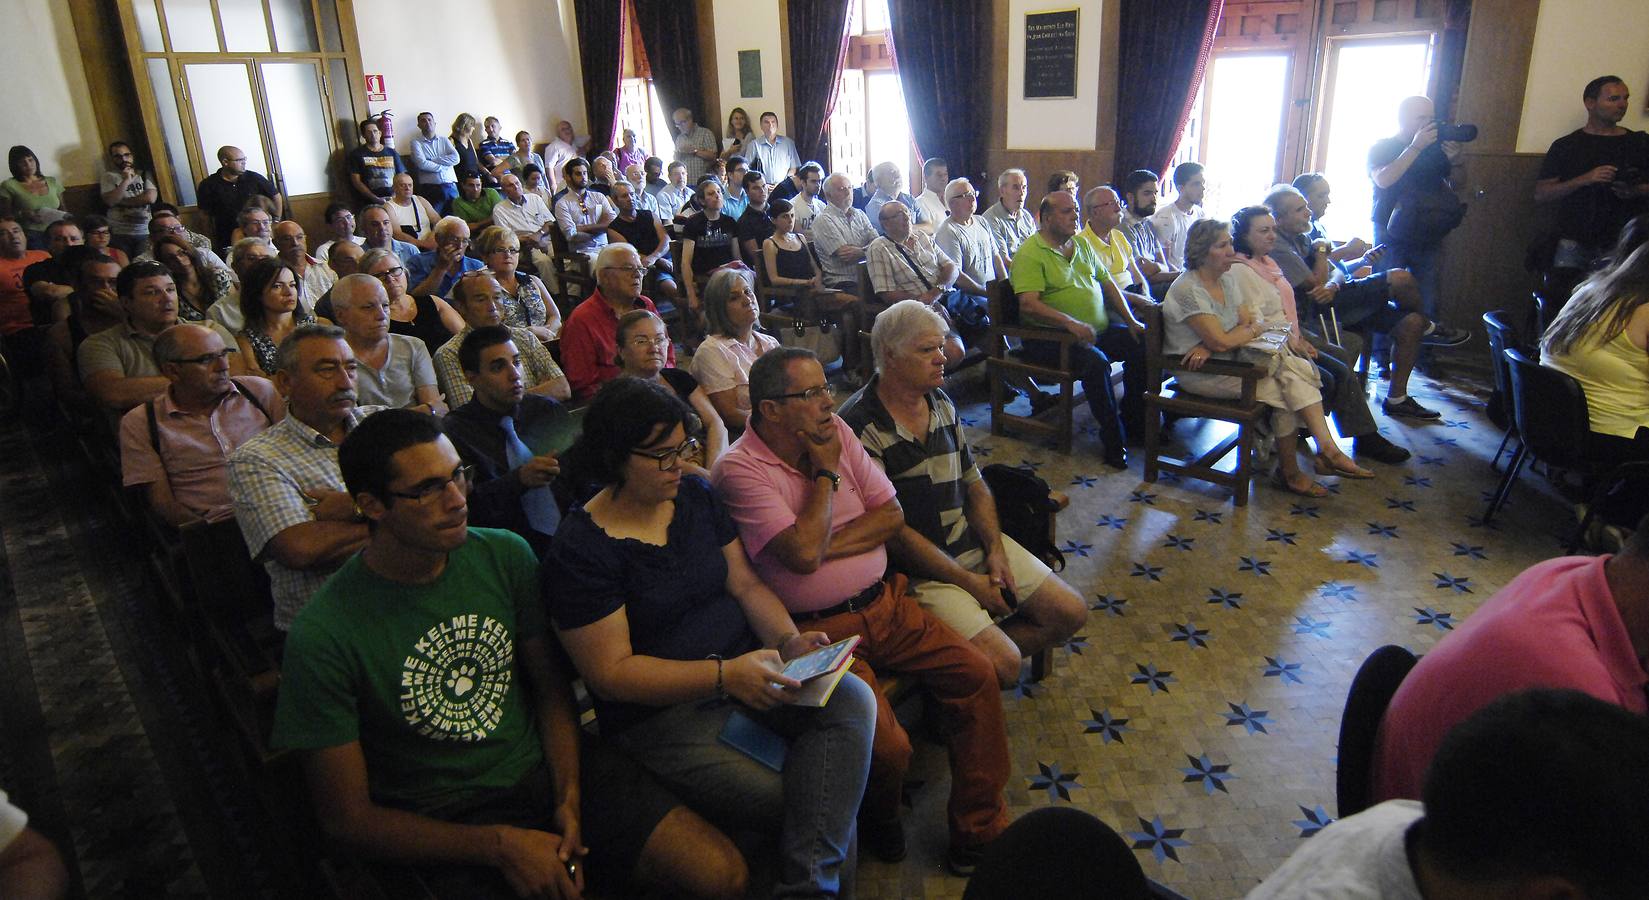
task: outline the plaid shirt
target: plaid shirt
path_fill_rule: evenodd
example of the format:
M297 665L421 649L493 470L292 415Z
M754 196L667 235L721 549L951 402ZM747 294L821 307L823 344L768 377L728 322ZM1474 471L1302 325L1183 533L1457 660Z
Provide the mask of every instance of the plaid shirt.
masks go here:
M941 283L940 269L952 260L924 233L913 229L901 251L901 246L886 236L876 238L867 248L867 264L873 289L879 293L898 291L910 291L922 294L934 288L948 286Z
M439 387L450 407L455 408L468 402L473 395L473 388L464 376L458 352L463 340L474 328L467 326L434 353L433 361ZM542 342L530 331L521 327L510 327L513 340L522 359L524 382L529 390L541 384L566 377Z
M269 575L274 602L274 625L284 632L317 589L328 579L330 572L290 569L266 554L269 541L287 528L314 521L313 511L305 499L305 491L323 490L346 491L338 464L338 446L290 414L280 422L243 444L228 458L228 482L235 515L252 556L262 561ZM388 407L363 405L351 411L347 426L351 430L366 417Z
M833 254L844 245L866 248L878 237L877 233L864 213L851 207L845 212L826 203L811 222L811 237L817 248L827 284L842 283L858 283L858 263L842 261Z

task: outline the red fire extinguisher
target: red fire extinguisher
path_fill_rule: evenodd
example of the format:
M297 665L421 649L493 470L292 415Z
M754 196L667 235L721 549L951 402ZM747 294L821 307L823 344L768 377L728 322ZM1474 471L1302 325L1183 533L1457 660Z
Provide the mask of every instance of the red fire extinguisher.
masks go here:
M394 137L393 120L393 113L387 109L378 114L381 129L383 142L387 145L393 142Z

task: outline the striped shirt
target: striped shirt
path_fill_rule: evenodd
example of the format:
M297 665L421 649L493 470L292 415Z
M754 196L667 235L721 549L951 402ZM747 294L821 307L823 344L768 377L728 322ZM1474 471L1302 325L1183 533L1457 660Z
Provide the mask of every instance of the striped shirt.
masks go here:
M838 414L852 428L873 460L881 466L892 482L908 525L953 558L982 547L964 515L968 488L982 477L961 429L954 404L940 388L928 392L929 420L926 437L920 440L895 421L876 393L880 378L880 373L842 405Z
M1176 270L1182 267L1171 260L1152 226L1149 218L1136 216L1131 211L1125 212L1121 226L1131 244L1136 259L1146 259L1168 269Z
M252 557L262 561L270 577L274 604L274 625L284 632L317 589L328 579L330 572L290 569L266 554L269 541L287 528L314 521L314 514L304 495L309 491L346 491L339 467L337 445L294 416L290 415L239 447L228 458L228 484L235 514ZM348 429L352 430L362 419L387 407L358 405L349 415Z
M941 280L941 269L952 260L924 233L913 229L909 236L907 246L902 246L887 236L876 237L867 248L867 264L872 288L879 293L908 291L921 295L936 287L950 287Z
M459 357L459 348L473 328L467 325L462 331L456 334L434 353L433 362L438 385L450 408L455 408L468 402L473 395L473 388L464 376ZM512 339L521 357L523 380L529 391L542 384L565 376L544 344L527 328L511 326Z

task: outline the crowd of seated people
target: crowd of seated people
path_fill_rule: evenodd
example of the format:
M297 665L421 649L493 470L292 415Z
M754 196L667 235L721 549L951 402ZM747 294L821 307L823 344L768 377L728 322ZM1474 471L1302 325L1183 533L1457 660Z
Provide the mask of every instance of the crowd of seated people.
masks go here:
M1146 428L1145 309L1157 306L1180 390L1236 397L1237 378L1196 371L1212 358L1255 363L1281 490L1324 498L1317 476L1375 478L1336 443L1346 436L1359 457L1399 464L1410 452L1382 437L1356 369L1366 331L1392 346L1385 416L1436 419L1406 391L1421 345L1459 345L1467 336L1429 317L1422 280L1359 239L1337 244L1322 231L1328 181L1310 172L1219 220L1202 210L1203 166L1176 167L1174 201L1159 206L1160 178L1145 169L1084 193L1075 172L1055 172L1039 199L1017 167L998 173L993 204L939 160L928 160L915 198L897 163L879 164L858 204L852 178L802 160L766 112L758 136L736 109L723 142L678 109L675 145L652 157L633 140L604 155L564 122L541 156L525 131L506 141L497 119L461 115L444 137L425 113L404 161L369 120L348 160L351 201L327 207L325 242L314 248L269 181L230 146L198 191L212 236L193 234L114 150L109 218L0 219L0 292L0 340L13 365L40 365L64 403L77 391L118 438L124 479L166 524L235 520L271 582L275 627L288 633L273 745L303 751L315 805L332 835L364 856L414 865L445 896L631 883L671 886L698 896L737 896L750 874L730 835L753 827L779 836L779 884L800 894L832 895L852 882L856 846L889 861L906 854L899 798L913 749L882 688L890 674L908 678L936 698L951 759L948 866L966 875L1006 827L1007 745L1000 690L1019 681L1023 658L1067 640L1087 619L1081 595L1005 534L944 385L948 368L985 338L987 294L1005 281L1027 320L1070 333L1107 464L1122 470ZM1643 371L1649 257L1641 218L1575 293L1542 341L1543 361L1580 378L1591 402L1593 448L1612 459L1649 459ZM794 289L822 314L852 311L870 334L873 377L837 411L823 365L761 328L763 290ZM850 636L860 640L851 671L820 708L797 707L787 661ZM554 256L577 256L596 287L569 309L557 304ZM593 695L601 741L578 729L558 645ZM1448 722L1431 727L1391 796L1410 796ZM780 773L729 745L729 728L788 756ZM1636 586L1637 552L1586 578ZM648 295L686 302L677 335ZM1048 364L1058 347L1030 339L1014 351ZM12 166L26 187L39 181L32 153ZM1264 352L1249 346L1277 329L1288 337ZM1629 632L1640 613L1616 587ZM1113 363L1124 370L1120 402L1110 385Z

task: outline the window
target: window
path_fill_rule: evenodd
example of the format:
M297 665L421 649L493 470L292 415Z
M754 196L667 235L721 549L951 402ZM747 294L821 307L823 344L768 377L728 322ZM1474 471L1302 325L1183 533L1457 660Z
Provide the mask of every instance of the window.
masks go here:
M1207 189L1202 206L1210 215L1225 218L1243 206L1258 202L1278 179L1282 134L1287 110L1289 58L1281 54L1233 53L1212 58L1194 110L1196 128L1187 127L1175 164L1188 160L1211 161L1206 174ZM1170 173L1163 172L1163 182L1171 184Z
M623 128L635 131L637 145L653 156L657 156L668 162L672 157L674 133L671 126L670 111L664 109L652 81L650 64L640 34L636 15L632 5L627 16L630 26L625 48L618 114L619 133L614 136L614 146L621 144Z
M1332 203L1323 221L1328 233L1340 241L1356 236L1372 239L1372 184L1368 176L1367 159L1372 144L1393 134L1395 115L1361 115L1363 110L1395 111L1403 98L1425 94L1430 78L1430 38L1418 38L1333 41L1323 94L1330 100L1322 116L1314 163L1329 180Z
M830 171L845 173L858 185L865 181L872 166L888 160L900 164L908 185L913 172L918 169L907 111L898 77L893 67L889 9L886 0L852 0L849 15L849 47L830 123L831 146Z
M149 151L163 195L177 197L184 206L195 204L195 185L218 168L216 149L230 143L246 151L249 169L266 174L296 207L324 206L329 199L329 161L354 132L338 133L335 124L364 118L364 102L357 107L358 58L342 46L348 8L342 11L334 0L125 0L119 6L137 89L153 102L145 112Z

